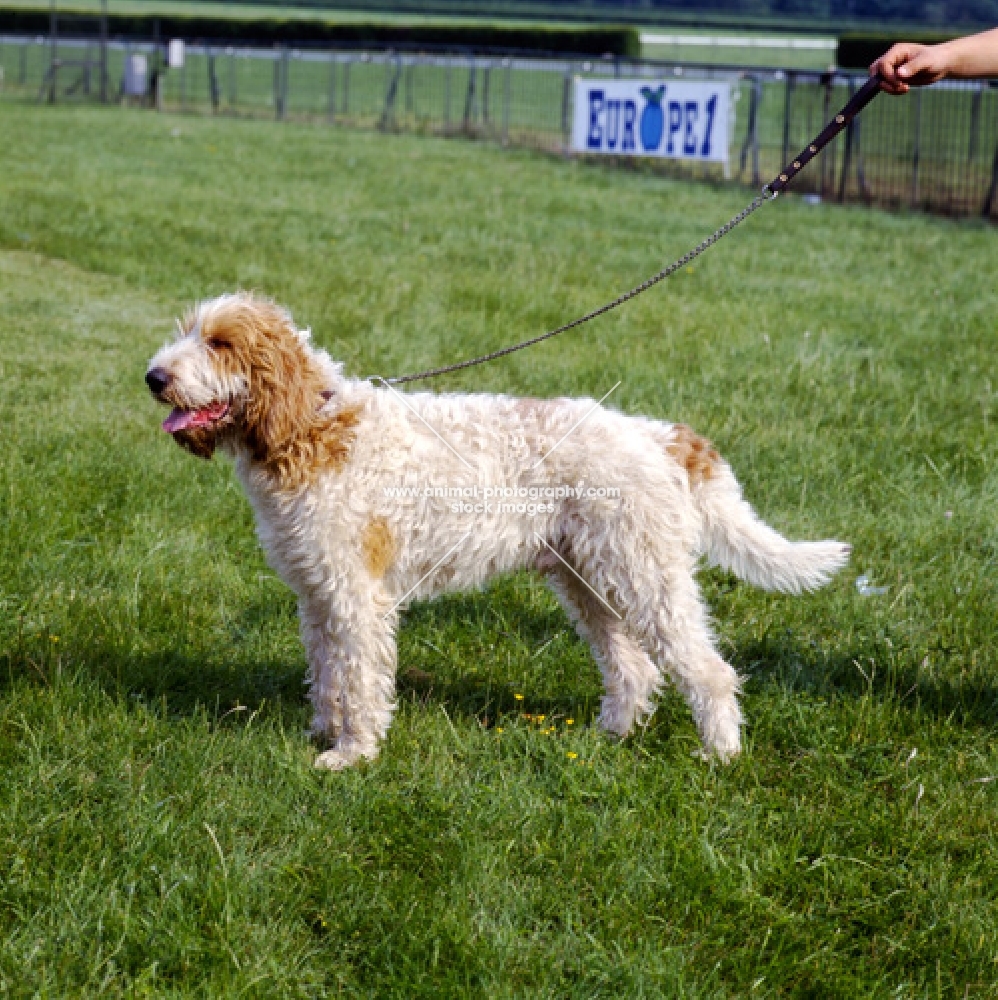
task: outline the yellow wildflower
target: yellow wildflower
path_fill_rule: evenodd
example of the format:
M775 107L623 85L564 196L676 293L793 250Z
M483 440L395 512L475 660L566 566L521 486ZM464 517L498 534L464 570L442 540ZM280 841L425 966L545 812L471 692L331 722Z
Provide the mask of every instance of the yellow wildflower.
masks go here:
M520 701L522 701L524 698L523 694L518 693L514 693L514 699Z
M578 756L578 754L574 752L569 752L565 755L570 759L576 759Z
M566 719L566 725L570 725L574 724L574 719Z

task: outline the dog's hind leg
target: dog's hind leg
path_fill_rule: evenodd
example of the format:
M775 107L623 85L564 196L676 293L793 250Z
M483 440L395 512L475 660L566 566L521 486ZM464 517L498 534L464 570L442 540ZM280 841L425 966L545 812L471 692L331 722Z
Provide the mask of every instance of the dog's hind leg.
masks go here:
M394 632L396 617L387 600L362 598L353 593L349 607L332 607L321 601L302 602L302 628L309 654L310 697L315 712L312 730L316 736L336 738L333 747L316 758L316 767L338 770L355 763L360 757L377 757L379 743L387 733L394 710L396 651Z
M627 612L629 621L653 659L670 678L690 706L705 752L713 754L722 760L727 760L739 753L741 716L737 700L739 680L735 670L715 651L705 609L692 570L674 566L661 572L656 585L637 590Z
M622 737L653 712L653 698L661 683L660 673L636 639L628 632L625 621L604 604L587 586L565 567L557 566L546 570L547 579L582 638L588 641L602 673L605 690L599 720L601 727Z

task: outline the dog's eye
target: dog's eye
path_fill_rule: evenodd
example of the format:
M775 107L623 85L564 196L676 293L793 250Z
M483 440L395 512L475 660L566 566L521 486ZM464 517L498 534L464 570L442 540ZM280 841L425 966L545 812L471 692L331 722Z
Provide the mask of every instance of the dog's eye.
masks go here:
M207 340L207 346L211 349L217 351L227 350L231 346L229 342L219 337L212 337Z

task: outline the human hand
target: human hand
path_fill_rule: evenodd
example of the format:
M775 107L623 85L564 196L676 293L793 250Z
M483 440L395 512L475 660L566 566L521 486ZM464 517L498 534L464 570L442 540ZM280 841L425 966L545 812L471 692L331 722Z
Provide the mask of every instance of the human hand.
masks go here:
M870 75L879 75L882 81L882 89L888 93L897 95L907 93L911 86L924 86L935 82L947 76L951 70L945 45L926 45L908 42L901 42L894 45L869 67Z

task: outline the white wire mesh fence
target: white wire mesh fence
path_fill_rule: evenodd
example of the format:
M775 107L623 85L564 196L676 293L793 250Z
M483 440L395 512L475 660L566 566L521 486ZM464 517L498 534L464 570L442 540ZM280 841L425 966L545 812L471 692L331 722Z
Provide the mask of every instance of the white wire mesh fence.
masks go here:
M572 117L573 79L578 76L727 79L736 97L727 170L714 164L656 161L654 168L704 179L728 178L761 186L821 129L864 78L856 74L664 63L607 58L603 60L529 57L513 54L434 53L379 50L235 47L187 44L182 68L168 68L163 44L112 41L103 46L99 39L0 36L0 70L5 95L10 99L127 101L176 112L261 117L443 135L458 135L566 152ZM944 83L900 99L881 97L795 181L794 189L834 199L919 208L958 215L998 216L998 89L981 83ZM135 55L144 57L144 72L136 75Z

